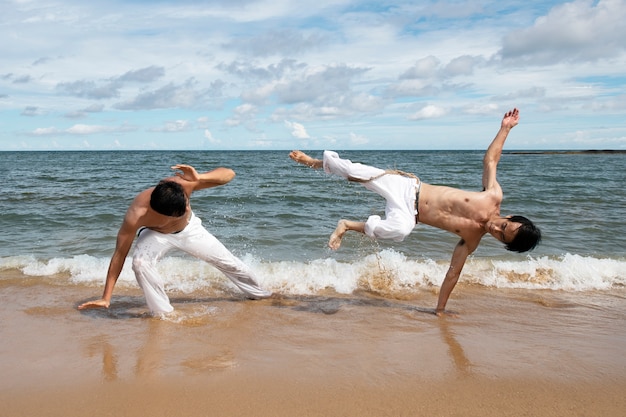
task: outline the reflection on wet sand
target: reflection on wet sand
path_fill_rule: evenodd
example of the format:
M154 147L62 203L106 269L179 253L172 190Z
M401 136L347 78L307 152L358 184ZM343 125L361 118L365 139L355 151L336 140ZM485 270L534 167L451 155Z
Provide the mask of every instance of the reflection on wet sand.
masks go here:
M106 337L99 336L101 337L95 337L92 341L87 344L85 351L88 358L89 358L102 354L102 378L107 381L114 381L118 379L118 360L113 347Z
M331 326L349 326L340 313L355 314L360 317L380 316L380 309L387 312L395 330L377 330L374 323L359 330L364 335L371 332L371 343L384 343L386 337L410 340L429 328L439 332L451 365L461 376L471 375L472 365L458 339L454 319L435 317L431 308L423 308L407 302L367 296L355 297L327 296L300 296L258 301L245 301L230 298L180 299L173 300L177 308L174 313L162 318L150 317L146 312L141 299L129 299L118 303L108 311L99 310L85 313L99 319L126 320L137 328L132 334L132 343L123 344L126 339L115 335L94 337L87 344L86 352L88 357L102 354L102 379L113 382L132 369L133 377L142 379L159 377L165 374L196 374L210 371L232 369L241 363L237 357L249 347L247 330L236 328L251 319L272 321L272 309L288 310L287 316L294 318L294 322L280 322L287 327L276 331L297 336L285 342L272 341L262 338L257 341L269 345L263 349L303 349L297 337L303 329L294 326L301 326L302 313L307 313L336 316ZM332 332L315 340L321 345L308 347L320 352L333 350ZM325 319L319 316L318 325L324 327ZM363 353L364 357L376 360L377 356ZM402 349L415 349L408 342ZM380 322L384 328L386 313ZM120 371L121 362L125 363L125 369ZM349 361L359 361L356 356ZM361 343L368 343L366 338ZM322 333L326 330L319 328Z
M237 364L232 351L214 346L201 347L178 340L178 337L193 337L189 332L205 333L199 324L209 325L209 318L215 313L213 308L199 307L178 311L165 318L150 317L146 312L132 312L137 305L118 305L114 311L100 311L96 313L102 318L135 320L135 326L139 327L131 340L123 336L109 335L97 335L86 343L85 354L88 359L102 355L101 378L106 381L115 381L123 378L126 371L133 370L133 377L141 379L153 379L169 373L194 373L231 368ZM118 352L125 352L119 356Z
M449 348L449 352L450 356L453 361L458 372L462 376L467 376L471 375L471 371L472 365L465 353L455 334L454 330L448 320L445 319L440 321L439 326L441 332L442 338Z
M158 376L164 360L162 348L163 344L169 344L167 339L169 334L164 328L165 323L155 319L149 319L145 340L136 353L135 375L144 378Z

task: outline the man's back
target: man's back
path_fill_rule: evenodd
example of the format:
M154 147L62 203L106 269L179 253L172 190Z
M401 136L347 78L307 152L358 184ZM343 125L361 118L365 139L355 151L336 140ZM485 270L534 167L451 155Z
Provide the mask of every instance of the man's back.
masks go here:
M191 214L191 207L187 204L185 215L175 217L163 215L157 212L150 207L150 196L155 187L151 187L137 195L131 204L124 218L124 224L129 226L133 233L142 226L161 233L172 233L183 229L188 222ZM179 180L170 177L170 180L178 182Z

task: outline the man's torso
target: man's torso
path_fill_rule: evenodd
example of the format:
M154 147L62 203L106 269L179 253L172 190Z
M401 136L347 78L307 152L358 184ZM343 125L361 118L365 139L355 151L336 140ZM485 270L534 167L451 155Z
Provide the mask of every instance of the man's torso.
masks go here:
M465 191L449 187L438 186L422 183L419 202L419 222L445 230L455 234L467 241L474 241L478 242L485 233L484 226L486 222L494 216L500 216L500 204L503 197L499 186L491 190L480 192Z

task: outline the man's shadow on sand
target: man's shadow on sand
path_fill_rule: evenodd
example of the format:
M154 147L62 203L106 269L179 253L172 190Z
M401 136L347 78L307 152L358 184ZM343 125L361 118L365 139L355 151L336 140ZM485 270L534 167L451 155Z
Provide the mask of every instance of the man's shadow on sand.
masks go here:
M397 309L412 312L431 315L435 315L435 310L410 304L378 297L374 295L368 296L354 296L350 297L310 295L304 296L291 296L279 295L271 298L259 300L253 300L243 297L213 297L195 298L181 297L170 298L170 302L174 305L183 305L196 304L209 305L226 302L239 303L256 303L277 308L289 308L293 310L318 314L332 315L339 312L345 307L367 307ZM144 297L140 296L113 296L110 308L98 308L79 310L82 314L96 318L122 319L141 318L148 318L153 317L146 309ZM86 299L75 303L75 309L79 305L92 299Z
M367 307L398 309L407 311L434 315L435 309L421 307L410 304L388 299L378 297L374 295L354 295L350 297L328 296L292 296L280 298L274 301L273 306L281 308L291 308L295 311L300 311L330 315L338 313L345 307Z

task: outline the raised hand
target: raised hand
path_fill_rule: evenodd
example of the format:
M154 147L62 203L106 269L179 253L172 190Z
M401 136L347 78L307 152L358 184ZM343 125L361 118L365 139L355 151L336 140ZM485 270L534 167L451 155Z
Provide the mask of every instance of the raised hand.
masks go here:
M175 175L185 180L190 181L199 181L200 177L196 170L193 166L182 164L178 164L171 167L174 170L179 170L183 172L176 172Z
M519 111L516 107L505 114L502 121L501 126L510 129L517 125L519 121Z

